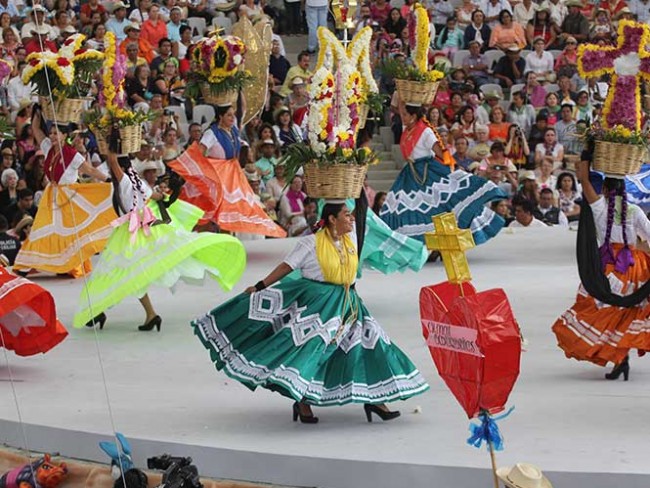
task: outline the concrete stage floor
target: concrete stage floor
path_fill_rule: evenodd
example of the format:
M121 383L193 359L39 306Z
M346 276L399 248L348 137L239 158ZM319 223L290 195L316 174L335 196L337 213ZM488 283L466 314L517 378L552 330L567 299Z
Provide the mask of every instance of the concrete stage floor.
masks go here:
M367 423L360 405L315 410L321 421L317 426L291 422L290 402L276 394L259 390L254 393L213 369L207 352L193 335L188 322L234 294L224 294L213 282L202 288L182 285L174 296L166 290L153 290L152 300L164 320L161 333L136 331L143 314L135 298L111 309L105 330L97 331L98 347L92 330L73 330L66 341L46 356L21 359L9 354L9 367L0 353L0 441L19 448L25 444L8 376L12 373L29 449L55 451L67 456L106 461L96 444L112 432L98 355L100 350L116 429L132 440L137 464L143 465L146 457L164 452L193 457L203 475L297 486L332 488L404 487L417 488L474 488L491 486L488 452L467 446L468 420L438 375L419 330L418 289L446 279L440 262L427 265L422 272L388 276L367 270L357 288L368 307L398 345L407 352L429 381L431 390L407 402L392 405L403 412L402 418L389 423ZM558 229L531 229L504 232L491 242L468 253L476 288L504 287L530 346L523 356L521 376L509 400L517 409L501 423L506 449L497 455L499 466L526 460L542 467L556 487L625 488L650 486L648 429L644 419L650 409L650 361L633 358L630 382L604 380L605 369L566 360L556 345L549 326L573 300L578 281L574 253L575 232ZM247 242L249 265L235 293L262 278L295 243L290 240ZM44 278L36 280L55 295L61 320L69 325L83 282L59 278Z

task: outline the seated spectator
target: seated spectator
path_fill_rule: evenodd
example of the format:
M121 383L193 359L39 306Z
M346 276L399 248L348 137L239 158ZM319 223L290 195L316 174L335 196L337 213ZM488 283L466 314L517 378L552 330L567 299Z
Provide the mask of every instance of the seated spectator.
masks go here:
M7 220L3 215L0 215L0 255L5 257L10 266L13 266L16 257L21 247L21 241L8 233L9 227Z
M22 244L30 235L34 220L33 216L26 212L18 212L14 217L11 227L7 232L7 235L14 238Z
M280 43L277 41L273 41L269 63L269 73L275 86L279 88L284 84L286 77L291 65L287 58L280 53Z
M554 167L554 163L552 157L544 156L535 173L536 176L537 186L540 190L547 188L553 191L557 185L557 179L553 172Z
M568 222L567 218L562 211L558 207L554 206L554 197L553 190L549 188L542 188L540 191L540 196L539 203L533 211L534 218L541 221L547 225L553 225L568 226Z
M279 225L279 222L276 207L277 209L277 201L271 195L267 193L263 193L260 197L266 213L271 220Z
M122 42L126 37L125 29L131 22L126 18L127 12L127 6L122 0L113 4L113 15L106 23L106 29L114 34L118 42Z
M509 166L494 164L495 165L490 165L483 171L479 170L479 175L484 177L496 185L510 198L516 190L517 186L517 182L516 178L517 170L513 166Z
M317 221L316 208L316 203L314 200L307 198L304 202L304 211L302 215L293 215L290 219L288 226L288 233L290 237L305 235L311 233L311 230L315 225Z
M147 61L144 57L139 56L139 49L137 43L133 42L125 41L120 45L122 47L127 44L129 44L125 47L126 57L126 65L127 71L126 75L127 79L133 77L135 72L135 69L140 66L145 66L149 67L149 63Z
M156 4L152 4L149 8L148 17L141 25L141 38L149 43L150 46L159 46L160 40L168 38L167 27L166 22L160 17L160 7Z
M614 30L612 26L608 11L602 8L597 8L594 21L589 30L589 40L594 43L598 43L599 41L603 41L608 44L611 43L614 36Z
M542 3L535 13L533 18L526 24L526 36L528 44L532 45L535 38L540 37L543 39L544 45L544 49L548 49L555 44L557 27L551 18L548 7Z
M489 130L487 126L476 124L475 131L475 143L468 152L468 156L474 161L480 161L487 157L490 153L490 147Z
M540 36L535 38L533 43L534 51L527 55L526 62L525 73L532 72L537 75L537 79L541 82L548 82L552 83L557 79L554 70L554 62L552 54L549 52L544 50L544 39Z
M280 198L280 221L285 227L289 225L291 218L296 215L302 216L304 213L304 207L303 203L308 196L302 191L302 186L303 182L301 177L296 175L293 179L289 187L289 190Z
M560 75L558 78L558 88L557 94L561 105L566 103L570 104L574 104L577 100L577 93L573 90L571 80L568 76L564 75Z
M385 202L387 196L387 192L380 191L375 194L375 197L372 204L372 210L378 215Z
M463 106L463 97L461 93L457 92L452 92L450 99L450 104L446 108L443 113L445 119L447 123L448 128L450 128L456 120L456 116Z
M50 32L49 26L46 24L35 26L30 30L31 38L28 42L24 43L24 46L28 55L33 53L48 52L46 51L57 53L58 51L56 44L48 39Z
M490 118L489 118L491 111L494 107L498 106L501 99L501 95L495 91L489 91L484 94L484 102L476 108L475 115L476 115L477 123L487 126L490 122Z
M509 128L511 124L505 121L505 114L503 109L500 105L496 105L490 112L490 123L488 124L489 132L489 140L494 141L498 140L505 142L507 138Z
M280 143L280 145L283 150L291 145L303 140L302 133L299 127L293 122L290 109L284 106L275 111L274 115L275 123L273 128Z
M435 42L435 47L446 56L450 59L452 59L455 53L464 46L464 36L462 31L457 26L456 18L452 16L447 19L445 27L440 32Z
M495 141L490 148L490 155L484 158L481 162L480 171L486 171L490 168L508 172L512 171L516 171L516 169L511 161L505 157L505 145L500 141Z
M152 0L139 0L138 4L138 8L133 9L128 16L128 20L139 25L148 19L148 12L150 7L152 3Z
M172 7L169 11L167 25L167 37L171 40L172 44L180 42L181 37L180 34L180 29L183 25L183 15L182 8L177 5ZM161 9L161 16L163 12L163 9Z
M197 122L192 122L188 128L188 140L184 147L186 149L195 142L199 142L202 136L203 130L201 124Z
M151 44L145 39L141 37L141 33L139 25L135 23L132 23L125 27L126 38L120 45L119 49L123 55L127 55L127 46L130 46L135 43L138 47L137 56L145 59L148 64L152 63L154 56L154 52Z
M456 68L451 71L449 84L450 83L451 90L459 92L463 94L469 93L473 93L475 86L473 78L468 78L467 73L465 69L461 67L462 68Z
M288 71L286 75L285 81L279 91L281 96L285 97L289 94L290 90L289 82L296 77L299 77L305 80L310 80L313 73L309 70L311 58L309 52L305 50L299 53L298 58L298 63L296 66L292 66Z
M51 40L50 42L51 27L46 21L45 17L48 12L46 8L43 5L36 3L32 8L29 13L28 21L21 26L20 37L26 48L29 43L34 43L34 49L38 49L35 51L28 50L28 55L32 52L41 52L39 40L36 35L40 36L41 40L47 43L48 46L54 46L54 49L48 48L45 49L56 53L56 46ZM41 33L36 33L35 29L40 32Z
M520 48L514 46L507 49L506 55L499 59L494 68L493 73L498 80L500 85L505 88L509 88L514 84L524 83L525 62L520 55Z
M593 119L593 107L589 99L589 95L588 90L584 89L579 91L576 104L574 108L573 119L577 121L583 121L590 125Z
M281 201L283 195L289 190L285 177L285 165L277 165L274 169L274 177L266 182L266 192L270 194L278 203Z
M526 103L526 99L520 90L512 95L512 103L509 108L507 118L508 121L519 126L526 136L528 136L532 127L535 123L536 115L535 109L530 104Z
M2 211L6 208L16 203L18 199L18 175L14 169L9 168L3 170L0 179L2 185L2 189L0 192L0 211ZM3 152L3 154L6 150L11 151L11 149L6 148Z
M180 101L185 87L185 83L178 73L178 62L174 57L164 63L162 72L156 78L151 88L152 94L162 94L163 107L170 105L180 105Z
M257 170L265 184L275 176L275 168L277 164L277 160L275 156L279 151L279 148L277 148L273 139L267 139L260 141L258 154L255 164Z
M34 193L30 188L25 188L17 192L17 201L5 208L2 212L8 222L14 223L16 216L21 216L25 213L32 217L36 215L37 208L34 204Z
M153 96L151 89L152 81L150 75L151 73L149 67L145 62L135 67L134 76L126 78L125 87L127 98L127 103L136 110L149 111L149 102ZM129 49L136 49L135 47Z
M444 125L446 125L444 120L442 118L442 114L440 110L437 106L432 106L429 110L427 115L427 119L430 125L436 129Z
M526 75L526 83L523 89L524 96L535 109L539 109L544 106L547 93L545 88L539 83L537 74L530 70Z
M459 28L464 31L472 22L472 18L473 14L477 8L479 2L475 2L472 0L462 0L462 4L456 8L455 13L457 19L457 23Z
M562 172L557 178L556 192L558 193L559 207L567 218L569 222L578 221L580 213L580 203L582 199L577 185L575 176L569 172Z
M12 148L6 145L0 152L0 176L4 170L9 169L14 169L18 166L14 156L14 152ZM5 188L5 184L3 182L1 187ZM0 203L0 209L2 206Z
M451 128L451 134L454 139L462 135L468 139L474 139L475 122L474 109L470 106L465 106L459 110L456 119L456 121Z
M511 125L509 128L505 148L505 152L506 158L510 159L517 169L522 169L527 163L530 152L526 138L522 130L516 125Z
M383 25L384 31L393 39L399 39L402 31L406 26L406 20L402 16L399 9L393 7L390 11L389 16L387 20Z
M474 160L468 156L469 144L468 139L464 136L460 136L456 137L454 144L455 150L453 156L457 165L463 169L467 170L469 166Z
M526 199L513 199L513 204L515 216L515 220L510 223L509 227L548 227L543 222L533 217L533 212L535 207L531 201Z
M547 119L545 114L540 112L537 116L535 125L531 129L530 134L528 138L528 148L532 147L535 151L538 144L544 144L544 137L546 130L548 127ZM534 168L534 157L535 153L533 152L528 159L532 162Z
M505 221L506 228L514 219L511 214L510 206L507 199L502 199L500 200L496 200L491 202L490 206L492 211L503 218Z
M568 14L564 19L560 28L559 40L566 42L570 36L580 42L584 42L588 40L590 27L588 19L582 14L581 9L584 3L580 0L569 0L566 4L568 10Z
M172 59L177 60L172 55L172 42L167 38L162 38L158 43L158 54L151 63L150 67L152 74L154 78L159 74L163 73L163 67L164 63Z
M466 28L464 32L464 45L469 49L470 42L474 40L478 42L482 53L487 49L491 35L491 29L485 21L485 15L483 11L477 8L472 14L471 18L471 22ZM488 66L488 70L493 67Z
M545 98L545 102L544 106L540 109L539 114L544 117L549 127L553 127L560 117L560 113L561 107L559 103L559 99L556 93L548 93Z
M36 149L36 142L34 137L33 130L31 124L25 124L19 136L17 142L18 158L21 162L26 160L26 155L35 151Z
M100 4L99 0L89 0L81 6L79 13L79 18L82 25L87 25L91 23L92 14L97 13L102 17L108 14L104 6Z
M570 78L577 74L577 41L574 37L570 36L566 38L566 42L563 50L555 61L554 67L558 77L563 76Z
M172 43L172 53L175 58L180 60L181 64L186 65L187 63L186 70L181 72L184 73L190 68L190 55L192 44L192 34L191 28L187 25L182 25L179 30L180 40Z
M476 40L474 39L469 42L469 47L470 55L463 60L463 67L467 72L468 76L474 79L476 86L479 87L487 83L492 83L493 81L488 72L490 67L487 64L487 60L480 50L481 44Z
M98 50L103 52L105 48L105 43L104 38L107 30L104 24L100 23L93 26L92 36L86 41L86 45L88 48Z
M573 118L573 105L569 104L563 104L560 113L561 117L560 120L556 122L555 127L558 142L563 146L566 154L576 154L575 150L577 135L577 129L575 121Z
M254 0L243 0L239 8L239 18L243 17L247 18L251 20L262 15L263 13L262 6L258 5Z
M555 166L559 166L564 158L564 147L557 140L557 135L555 129L549 126L544 133L544 141L541 143L536 145L535 150L535 162L537 166L541 165L545 158L550 158Z
M163 136L163 144L161 150L161 156L164 162L172 161L178 157L183 151L182 147L178 141L178 132L174 127L170 126L166 130Z
M523 171L519 177L519 182L520 186L516 198L530 201L532 205L531 209L537 205L539 200L539 190L536 176L534 171Z
M293 122L300 127L302 126L304 117L307 115L310 98L306 88L305 80L299 77L295 77L291 83L291 92L287 97L286 102L293 115Z
M44 156L43 151L39 149L39 150L28 153L24 166L26 186L34 192L35 201L37 200L40 194L45 188L47 184L47 179L45 175L44 164Z
M498 24L493 27L489 42L490 47L506 51L514 48L523 49L527 44L525 31L521 25L513 20L513 17L510 11L504 9L500 12Z

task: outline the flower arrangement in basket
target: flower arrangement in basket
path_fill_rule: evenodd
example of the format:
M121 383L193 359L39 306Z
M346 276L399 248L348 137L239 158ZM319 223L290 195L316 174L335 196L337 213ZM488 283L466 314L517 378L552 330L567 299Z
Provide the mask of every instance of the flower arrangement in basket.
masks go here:
M105 57L100 78L99 109L88 112L84 120L95 134L101 153L106 154L108 147L106 142L111 131L115 128L119 129L121 144L121 154L127 154L139 151L142 140L142 124L152 118L152 114L130 110L126 103L126 94L124 86L126 71L126 58L118 51L116 39L113 33L107 32L105 36Z
M307 121L308 142L290 145L282 162L286 167L290 178L303 166L307 193L314 198L358 198L362 190L364 180L369 165L377 163L377 156L368 148L356 149L356 141L360 120L360 108L367 98L364 86L369 86L370 80L364 81L364 77L345 51L338 51L329 50L318 69L314 73L309 88L311 100ZM326 51L326 47L321 44L321 50ZM370 43L370 36L364 42ZM322 34L321 39L325 39L326 34Z
M199 41L194 47L191 54L192 69L188 75L188 81L186 89L186 95L195 100L201 95L206 103L218 105L234 104L237 100L239 91L245 84L252 82L252 76L243 67L246 46L240 38L231 35L223 36L212 35Z
M430 41L430 26L427 11L421 4L415 3L412 8L407 24L412 65L395 61L394 76L397 90L400 98L404 103L426 105L432 104L435 98L440 80L445 76L445 72L436 66L430 71L428 67L428 57Z
M82 34L76 34L66 40L57 54L47 51L30 54L26 59L28 64L22 75L23 83L34 83L36 93L40 96L45 117L50 120L55 120L61 123L80 122L86 100L86 96L89 92L92 79L102 66L105 54L95 49L87 49L83 47L86 37Z
M618 28L617 46L600 46L592 44L579 46L577 67L580 75L585 78L592 77L599 77L605 74L611 75L610 85L603 109L600 125L595 124L586 134L587 140L594 146L593 164L594 168L611 176L622 176L638 173L642 164L647 157L647 133L641 132L641 105L640 84L642 78L650 79L650 52L646 49L650 40L650 27L646 24L622 20Z

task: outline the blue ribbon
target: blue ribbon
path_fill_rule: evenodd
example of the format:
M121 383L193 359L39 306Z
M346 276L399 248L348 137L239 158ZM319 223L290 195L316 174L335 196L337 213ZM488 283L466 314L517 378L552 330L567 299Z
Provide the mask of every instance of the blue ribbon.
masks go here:
M468 444L479 449L485 441L486 446L489 450L491 443L493 449L499 451L503 450L503 438L500 432L497 422L509 416L514 409L514 405L505 413L497 417L493 417L486 411L482 411L478 417L480 421L478 425L471 422L469 428L471 435L467 440Z

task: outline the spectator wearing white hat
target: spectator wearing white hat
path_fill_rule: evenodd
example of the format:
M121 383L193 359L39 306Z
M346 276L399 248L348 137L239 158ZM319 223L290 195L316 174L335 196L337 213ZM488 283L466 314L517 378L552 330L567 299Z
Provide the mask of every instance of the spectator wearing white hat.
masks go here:
M105 24L107 31L112 32L120 43L122 41L127 37L125 29L130 24L130 21L126 17L127 11L125 2L119 1L113 5L113 15Z
M55 53L59 51L55 43L48 38L52 29L47 25L43 24L38 26L34 25L30 30L31 39L23 45L24 46L28 55L35 52L42 52L49 51Z
M161 160L157 159L158 160L144 160L146 161L134 160L132 161L133 168L138 174L144 183L154 190L157 180L165 174L165 167Z
M34 35L33 30L40 26L41 35L42 35L49 39L51 29L50 25L46 23L45 18L47 11L42 5L38 4L32 8L29 15L30 21L26 22L21 29L20 35L24 45L28 39L32 39Z

